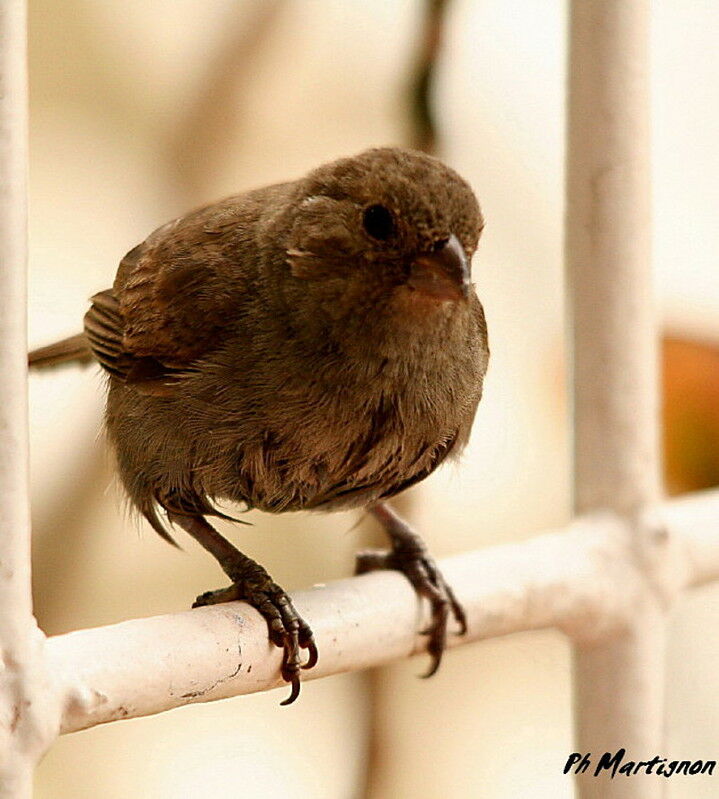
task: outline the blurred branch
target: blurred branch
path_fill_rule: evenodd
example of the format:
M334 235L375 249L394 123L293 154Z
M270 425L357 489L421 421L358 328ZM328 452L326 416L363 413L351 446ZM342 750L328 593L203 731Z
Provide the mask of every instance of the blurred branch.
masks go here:
M660 586L633 554L625 520L606 514L580 518L563 531L542 535L523 543L485 549L444 560L440 566L468 613L469 629L466 637L451 636L450 646L521 631L554 627L583 642L620 636L635 614L637 599L648 587L669 599L681 587L719 577L719 490L690 496L659 508L654 521L647 523L647 532L662 539L670 568ZM241 602L138 620L49 638L47 647L50 669L68 684L75 699L66 708L62 728L67 733L110 721L158 713L179 706L267 690L279 686L280 650L268 643L266 623L253 608ZM320 663L305 676L309 679L375 666L422 651L426 642L418 634L418 601L408 582L399 573L379 571L297 593L293 598L299 612L313 626L320 650Z
M437 143L437 127L434 117L432 101L432 93L438 56L442 42L446 13L450 0L425 0L424 4L425 8L414 71L410 84L410 109L412 125L410 140L411 146L430 153L435 151Z
M189 202L196 203L204 197L203 187L214 173L218 159L223 157L226 142L217 140L228 130L237 133L234 123L243 111L243 88L249 88L256 80L253 64L282 5L282 0L259 0L252 4L250 16L238 13L238 7L234 5L215 50L210 55L204 75L198 82L194 101L190 101L174 126L174 134L167 151L167 163L173 179L178 181Z

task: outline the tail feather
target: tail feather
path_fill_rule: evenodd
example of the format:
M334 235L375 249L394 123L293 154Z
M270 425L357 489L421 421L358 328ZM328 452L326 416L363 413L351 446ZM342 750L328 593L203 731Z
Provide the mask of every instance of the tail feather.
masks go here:
M34 350L28 354L28 363L31 368L51 368L62 364L74 362L83 363L91 363L93 357L84 333L76 335Z

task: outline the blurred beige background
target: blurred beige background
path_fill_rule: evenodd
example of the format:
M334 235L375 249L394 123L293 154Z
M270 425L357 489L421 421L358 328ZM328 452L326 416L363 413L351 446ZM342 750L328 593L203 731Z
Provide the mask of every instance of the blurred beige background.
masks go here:
M30 343L35 346L78 331L89 295L109 285L120 257L158 225L194 206L255 185L296 176L320 162L370 146L408 141L406 82L420 28L422 3L417 0L256 0L142 0L30 0L31 104ZM534 633L465 647L451 654L433 681L417 681L422 662L308 683L298 704L282 709L276 692L119 723L62 738L37 772L37 797L246 797L306 798L572 797L573 785L560 771L572 748L569 649L555 633ZM491 366L471 445L460 466L448 466L413 493L411 514L437 556L529 536L568 519L570 474L563 334L562 257L565 4L554 0L455 0L450 9L435 96L441 155L471 181L483 205L488 225L473 268L490 326ZM184 609L199 592L222 584L222 574L186 537L177 553L127 515L101 434L102 382L96 370L68 370L31 379L31 415L36 607L42 626L50 633ZM664 0L654 6L655 261L662 322L675 333L719 342L719 251L718 53L719 6L707 0ZM719 589L705 589L683 600L675 613L669 650L667 752L671 757L713 758L719 738ZM289 589L350 574L353 552L374 533L368 521L353 529L355 515L253 516L254 528L235 529L231 536ZM716 777L671 780L671 798L717 796Z

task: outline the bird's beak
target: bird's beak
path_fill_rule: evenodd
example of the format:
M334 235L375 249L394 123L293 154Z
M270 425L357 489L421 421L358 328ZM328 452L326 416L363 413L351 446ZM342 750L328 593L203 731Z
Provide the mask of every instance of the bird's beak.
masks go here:
M409 278L407 282L409 286L420 293L439 300L453 300L468 299L471 287L469 262L462 246L453 233L441 247L432 252L419 255L413 262Z

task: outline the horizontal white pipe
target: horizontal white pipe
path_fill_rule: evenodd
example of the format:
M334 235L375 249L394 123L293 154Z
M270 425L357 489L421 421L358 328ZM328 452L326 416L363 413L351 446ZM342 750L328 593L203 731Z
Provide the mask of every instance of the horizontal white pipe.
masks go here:
M268 644L266 625L256 611L243 603L234 603L73 632L47 640L48 664L72 699L65 710L61 731L70 732L117 719L149 715L182 705L267 690L279 685L280 650ZM542 535L521 543L490 548L443 560L442 570L468 612L469 631L465 637L451 636L451 646L519 631L555 627L580 640L591 640L629 623L643 579L625 550L627 538L623 523L611 516L600 516L574 521L566 531ZM398 573L384 572L359 576L297 593L292 599L315 632L320 652L319 664L304 676L309 679L376 666L423 650L417 598L406 580ZM694 526L685 542L676 543L676 572L695 583L688 570L698 553L710 549L713 536L715 576L719 575L719 491L669 505L671 524L684 525L682 509L705 528L699 533ZM704 561L698 573L702 581L711 577Z

